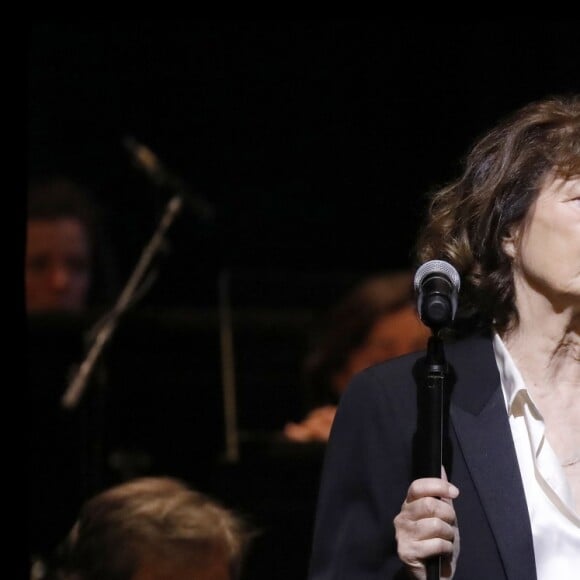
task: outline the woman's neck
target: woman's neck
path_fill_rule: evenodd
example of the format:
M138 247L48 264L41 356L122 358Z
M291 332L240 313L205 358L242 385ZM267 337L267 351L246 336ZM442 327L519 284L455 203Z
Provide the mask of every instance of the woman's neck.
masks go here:
M502 338L522 374L528 388L540 394L550 391L555 387L580 389L580 314L578 307L556 308L544 298L536 299L532 296L528 296L518 301L519 320L515 327L503 333Z

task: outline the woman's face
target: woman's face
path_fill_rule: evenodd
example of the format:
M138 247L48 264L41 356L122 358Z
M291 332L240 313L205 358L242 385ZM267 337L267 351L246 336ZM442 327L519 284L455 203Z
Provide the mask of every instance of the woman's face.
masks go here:
M576 304L576 311L580 310L580 179L568 180L556 179L547 181L529 212L525 222L516 234L504 243L504 248L514 261L514 279L516 290L516 301L520 307L524 296L539 292L558 308Z

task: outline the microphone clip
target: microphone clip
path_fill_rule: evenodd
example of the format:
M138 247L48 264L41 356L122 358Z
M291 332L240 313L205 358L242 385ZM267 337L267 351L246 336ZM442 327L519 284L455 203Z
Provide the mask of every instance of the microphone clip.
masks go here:
M131 136L126 136L123 140L123 144L130 154L135 164L157 187L169 189L173 195L178 195L185 201L198 217L205 221L213 220L215 213L214 207L205 199L199 195L192 193L181 178L166 169L152 150Z

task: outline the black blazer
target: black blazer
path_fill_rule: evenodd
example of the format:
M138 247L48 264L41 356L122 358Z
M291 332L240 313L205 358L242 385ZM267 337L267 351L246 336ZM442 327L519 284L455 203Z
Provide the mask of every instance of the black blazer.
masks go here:
M355 377L341 399L326 452L318 501L309 574L309 580L370 580L404 578L402 564L397 556L393 519L399 512L409 485L415 477L421 442L417 432L417 419L421 414L420 377L425 362L424 353L415 353L394 359L367 369ZM444 392L449 395L449 424L445 423L446 439L444 461L449 478L460 490L460 496L454 500L460 534L460 552L454 580L536 580L531 528L523 488L490 337L473 337L444 346L450 369Z

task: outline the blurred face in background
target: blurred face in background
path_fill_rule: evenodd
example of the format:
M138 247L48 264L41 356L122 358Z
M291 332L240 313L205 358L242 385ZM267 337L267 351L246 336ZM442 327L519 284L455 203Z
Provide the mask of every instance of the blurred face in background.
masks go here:
M61 218L53 220L43 219L29 219L27 226L25 265L26 312L56 311L79 312L85 308L91 280L90 266L91 258L90 241L84 225L80 220L73 218Z
M339 394L343 392L353 375L377 363L412 352L424 349L431 333L429 329L421 322L413 305L408 305L379 318L372 327L364 343L351 353L343 369L334 378L333 383L334 387Z

